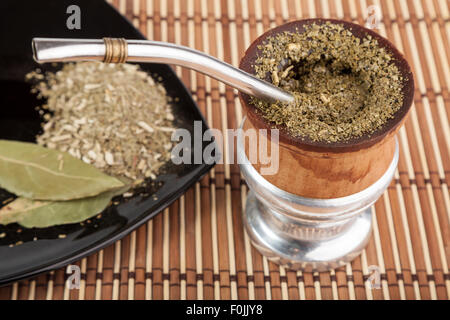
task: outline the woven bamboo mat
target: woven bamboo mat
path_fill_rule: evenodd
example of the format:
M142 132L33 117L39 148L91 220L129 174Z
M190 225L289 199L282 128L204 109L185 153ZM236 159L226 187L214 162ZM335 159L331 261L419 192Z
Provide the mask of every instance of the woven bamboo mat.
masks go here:
M252 248L242 226L241 215L247 191L236 165L219 165L176 202L150 222L117 243L77 263L82 270L80 290L70 290L65 287L65 268L0 289L0 299L450 299L450 199L449 195L450 171L450 66L450 1L444 0L160 0L113 1L113 4L150 39L168 41L199 49L235 65L252 40L267 29L291 20L314 17L334 17L362 24L371 19L370 5L379 5L383 16L377 30L397 45L411 63L416 77L415 103L408 121L399 134L401 157L394 181L373 208L376 213L372 239L363 254L346 267L327 273L305 273L286 270L268 261ZM176 71L190 90L211 127L223 130L237 127L242 119L242 111L235 91L199 74L176 67ZM371 266L376 266L380 272L381 287L373 290L370 285Z

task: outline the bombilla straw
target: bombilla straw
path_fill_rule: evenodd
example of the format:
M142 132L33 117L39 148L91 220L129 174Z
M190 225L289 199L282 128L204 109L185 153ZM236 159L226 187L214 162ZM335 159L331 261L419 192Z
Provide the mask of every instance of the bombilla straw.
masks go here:
M54 62L85 61L95 60L110 63L136 62L174 64L195 70L227 84L246 94L268 101L292 102L294 99L292 95L269 83L255 77L241 70L202 52L186 47L164 42L141 40L128 40L115 38L93 39L69 39L47 38L33 38L32 43L34 58L38 63Z

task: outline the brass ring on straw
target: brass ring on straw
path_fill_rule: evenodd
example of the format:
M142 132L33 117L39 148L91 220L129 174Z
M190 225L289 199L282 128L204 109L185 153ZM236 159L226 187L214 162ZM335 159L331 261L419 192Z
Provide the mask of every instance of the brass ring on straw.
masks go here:
M121 38L104 38L105 47L105 51L104 62L107 63L123 63L127 61L128 52L127 43L125 39Z

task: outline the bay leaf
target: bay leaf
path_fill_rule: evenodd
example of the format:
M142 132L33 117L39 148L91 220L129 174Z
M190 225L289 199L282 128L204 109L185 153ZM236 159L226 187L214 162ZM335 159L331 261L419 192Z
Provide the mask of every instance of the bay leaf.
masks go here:
M124 186L120 180L105 174L91 165L73 157L70 154L42 147L37 144L5 140L0 140L0 187L18 196L36 200L50 200L55 201L79 199L94 196L106 191Z
M26 228L43 228L58 225L78 223L90 218L102 212L107 207L114 196L122 194L131 187L128 185L121 188L105 192L93 197L86 198L67 201L47 201L33 200L20 197L0 209L0 225L6 225L12 223L17 223Z

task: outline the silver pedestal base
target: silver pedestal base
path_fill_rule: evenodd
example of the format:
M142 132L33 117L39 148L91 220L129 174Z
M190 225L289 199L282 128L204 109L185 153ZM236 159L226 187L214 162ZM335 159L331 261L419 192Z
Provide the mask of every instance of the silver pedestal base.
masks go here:
M323 239L312 236L316 230L297 228L297 237L291 236L288 224L281 228L273 228L273 217L270 209L257 199L253 191L249 192L247 199L245 213L243 219L245 227L253 245L265 256L272 261L290 269L307 271L325 271L343 266L357 257L365 247L371 236L372 224L372 209L368 208L347 222L344 230L329 238L322 232Z

